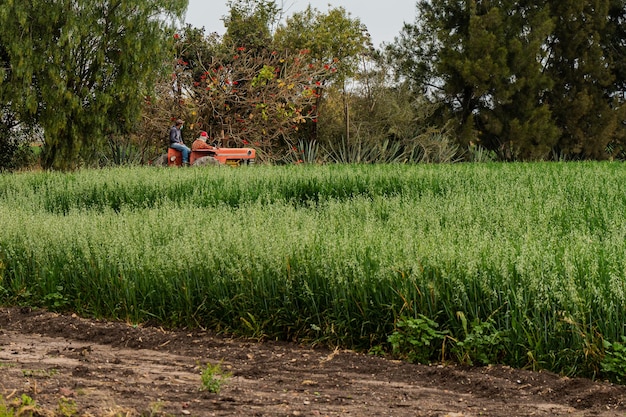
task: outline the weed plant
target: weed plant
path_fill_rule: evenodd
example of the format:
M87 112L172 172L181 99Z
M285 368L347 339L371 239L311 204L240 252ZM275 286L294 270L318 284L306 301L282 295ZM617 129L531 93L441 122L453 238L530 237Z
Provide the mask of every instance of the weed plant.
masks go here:
M201 384L200 391L207 391L211 393L219 394L223 385L232 377L232 373L224 371L221 367L221 363L213 364L207 363L201 373Z
M418 165L345 165L186 169L124 168L68 173L0 174L0 297L3 303L38 306L96 317L173 326L202 327L261 339L270 338L391 352L390 334L405 335L397 343L411 342L405 324L434 322L445 339L428 345L428 359L419 352L410 354L421 360L457 360L481 364L496 361L518 367L544 368L572 375L596 375L603 369L619 369L616 352L626 333L626 168L620 163L571 163Z

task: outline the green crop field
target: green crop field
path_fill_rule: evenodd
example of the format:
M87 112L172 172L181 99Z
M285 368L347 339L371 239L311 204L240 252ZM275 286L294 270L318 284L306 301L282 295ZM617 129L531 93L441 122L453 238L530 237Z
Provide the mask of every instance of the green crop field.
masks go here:
M6 305L40 306L87 316L171 326L201 327L260 339L270 338L357 349L423 362L444 360L472 364L503 363L517 367L544 368L572 375L601 376L620 381L626 366L626 166L618 163L518 163L514 164L263 166L229 169L212 167L183 169L127 168L59 173L23 173L0 176L0 302Z

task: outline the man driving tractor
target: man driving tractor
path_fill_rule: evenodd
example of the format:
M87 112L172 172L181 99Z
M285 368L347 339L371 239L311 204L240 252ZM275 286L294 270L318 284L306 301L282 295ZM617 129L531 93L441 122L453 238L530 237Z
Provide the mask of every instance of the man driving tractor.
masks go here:
M224 148L218 147L216 143L212 144L206 143L209 138L206 131L201 131L199 136L193 143L191 149L186 146L182 140L181 130L184 122L179 118L170 130L170 143L167 155L167 166L174 166L205 165L212 164L227 165L232 166L249 165L253 163L256 155L256 150L252 148Z
M213 149L213 146L212 146L207 143L208 137L208 135L206 131L201 131L199 137L193 142L192 147L192 151L194 151L200 149Z

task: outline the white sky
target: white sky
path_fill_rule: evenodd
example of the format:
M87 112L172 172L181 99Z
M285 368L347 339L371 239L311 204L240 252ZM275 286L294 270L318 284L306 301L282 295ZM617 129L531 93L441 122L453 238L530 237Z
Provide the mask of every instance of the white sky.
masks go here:
M379 47L382 42L391 43L401 30L404 22L414 23L416 13L416 0L276 0L277 5L281 5L286 17L303 10L309 5L325 13L329 8L329 3L333 7L343 7L354 18L358 18L368 29L375 47ZM189 5L185 22L199 28L204 27L207 33L216 32L222 35L225 30L221 18L228 13L227 0L189 0Z

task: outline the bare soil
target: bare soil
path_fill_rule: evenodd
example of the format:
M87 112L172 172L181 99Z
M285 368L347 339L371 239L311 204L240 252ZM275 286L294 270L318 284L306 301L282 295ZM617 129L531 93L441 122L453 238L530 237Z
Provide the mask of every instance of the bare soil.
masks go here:
M168 415L215 416L575 416L626 416L626 387L583 379L562 377L553 373L518 370L503 366L474 367L416 365L343 350L328 350L277 342L257 342L221 337L210 333L134 326L123 323L99 321L29 309L0 308L0 394L8 404L25 393L39 404L41 415L60 415L127 416L164 416ZM233 374L217 394L201 390L201 372L207 363L221 363L221 367ZM75 402L75 411L59 408Z

